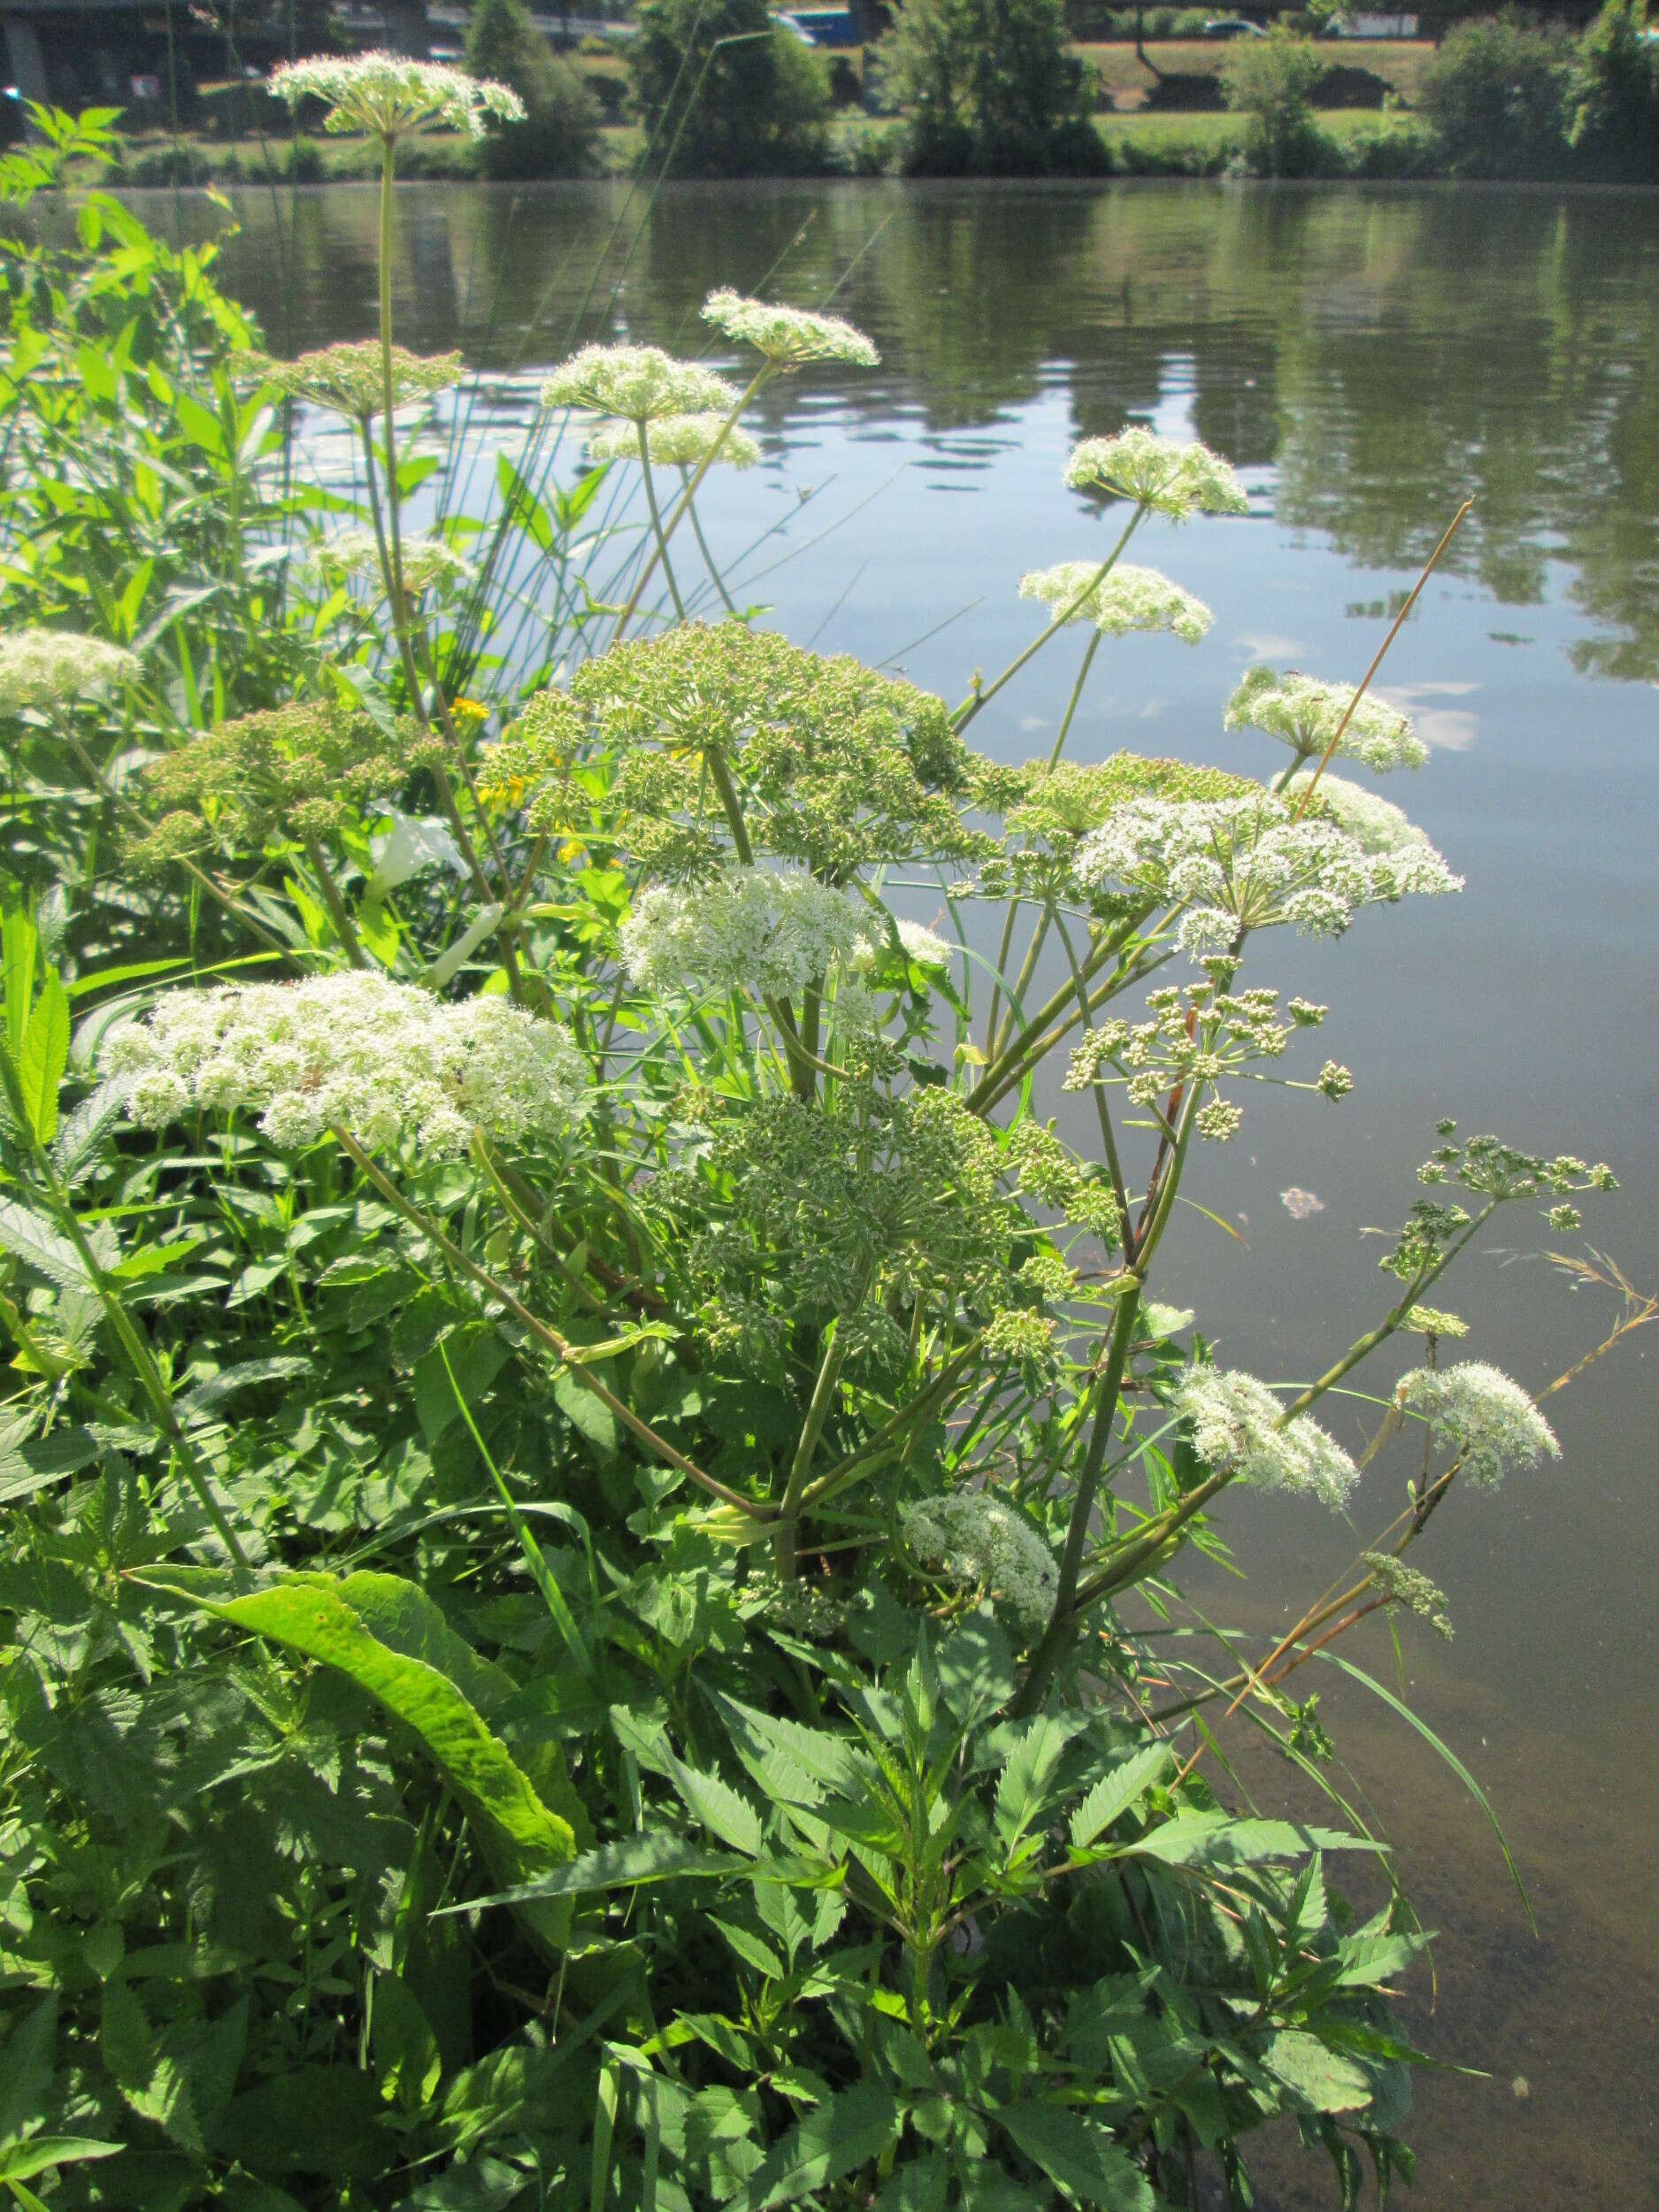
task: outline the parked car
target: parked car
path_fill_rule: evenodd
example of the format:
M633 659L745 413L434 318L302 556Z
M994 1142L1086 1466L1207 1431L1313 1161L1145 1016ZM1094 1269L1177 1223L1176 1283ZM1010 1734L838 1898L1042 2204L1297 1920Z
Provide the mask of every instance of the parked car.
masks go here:
M769 19L807 48L815 48L818 42L812 33L792 15L787 12L776 12Z
M1266 35L1262 27L1246 19L1236 17L1210 19L1203 27L1202 36L1208 40L1229 41L1242 36L1262 37Z

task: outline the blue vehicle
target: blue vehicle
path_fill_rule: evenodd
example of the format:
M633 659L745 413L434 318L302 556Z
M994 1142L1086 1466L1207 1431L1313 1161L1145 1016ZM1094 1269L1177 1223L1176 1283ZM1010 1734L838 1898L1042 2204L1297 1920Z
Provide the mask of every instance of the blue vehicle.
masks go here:
M840 7L797 7L790 9L779 19L804 35L811 45L827 48L856 47L862 42L852 10Z

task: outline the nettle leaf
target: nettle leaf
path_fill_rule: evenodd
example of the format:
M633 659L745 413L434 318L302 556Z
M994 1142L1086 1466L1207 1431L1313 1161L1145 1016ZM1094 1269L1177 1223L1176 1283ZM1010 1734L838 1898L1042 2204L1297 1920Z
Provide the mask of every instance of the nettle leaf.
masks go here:
M1175 1770L1175 1756L1166 1745L1160 1743L1143 1747L1102 1777L1092 1787L1073 1813L1070 1825L1071 1842L1075 1849L1083 1850L1156 1786L1164 1781Z
M1236 1867L1275 1859L1298 1857L1311 1851L1341 1849L1382 1853L1387 1847L1370 1839L1325 1829L1303 1827L1286 1821L1235 1818L1224 1813L1203 1812L1182 1814L1124 1847L1125 1853L1154 1858L1164 1863L1214 1867Z
M164 1570L149 1570L133 1579L186 1597L216 1617L258 1634L343 1673L418 1736L469 1815L499 1874L512 1883L526 1882L575 1855L572 1825L546 1806L522 1770L454 1682L426 1662L394 1649L374 1634L333 1577L300 1574L243 1596L222 1600L208 1597Z
M886 2151L902 2123L902 2110L895 2100L874 2082L866 2081L811 2109L769 2153L725 2208L725 2212L771 2212L772 2208L796 2203L852 2173Z
M47 1220L19 1202L0 1198L0 1245L60 1289L85 1293L95 1286L75 1246Z
M765 1715L718 1692L712 1695L739 1760L769 1799L800 1807L815 1808L829 1792L846 1792L857 1787L858 1768L851 1746L827 1726L816 1730L787 1719Z
M1041 1819L1053 1800L1060 1764L1076 1729L1073 1724L1053 1715L1040 1715L1016 1739L1008 1754L995 1798L996 1829L1010 1857L1025 1832Z
M933 1664L941 1698L954 1717L965 1726L979 1724L1012 1698L1018 1683L1018 1672L1007 1636L988 1607L958 1622L936 1645Z
M735 1854L711 1852L690 1839L660 1830L651 1830L601 1846L553 1869L535 1880L483 1901L511 1904L544 1897L574 1896L640 1886L672 1878L704 1877L750 1870L750 1861ZM471 1902L445 1910L469 1911L475 1908Z
M1283 2030L1273 2037L1261 2054L1263 2065L1302 2101L1317 2111L1334 2114L1361 2110L1372 2101L1372 2081L1363 2068L1331 2049L1316 2035L1302 2030Z
M759 1857L762 1847L762 1825L758 1813L741 1793L718 1775L693 1769L670 1755L664 1768L667 1777L692 1815L720 1841L751 1859Z
M1060 2105L1032 2101L1003 2108L996 2116L1019 2149L1052 2181L1087 2205L1110 2207L1110 2212L1156 2212L1156 2200L1145 2177L1105 2128Z

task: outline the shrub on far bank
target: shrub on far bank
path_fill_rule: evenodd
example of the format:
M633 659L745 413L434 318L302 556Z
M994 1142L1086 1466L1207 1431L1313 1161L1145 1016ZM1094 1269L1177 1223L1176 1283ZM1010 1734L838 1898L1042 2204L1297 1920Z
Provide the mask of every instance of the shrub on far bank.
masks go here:
M1062 0L904 0L879 50L885 84L910 113L904 165L912 174L1103 174L1108 165L1102 142L1087 119L1093 96L1092 74L1071 50Z
M479 165L483 173L496 177L548 177L581 174L592 167L600 118L598 105L577 73L554 51L549 41L536 27L523 0L476 0L465 49L466 67L473 75L507 83L525 103L526 119L510 132L495 132L480 150Z
M1222 88L1229 108L1249 118L1248 152L1253 168L1271 177L1299 177L1320 173L1330 166L1330 148L1313 117L1312 96L1325 73L1325 60L1310 41L1277 28L1263 39L1239 39L1230 46L1221 66Z
M1439 140L1443 173L1457 178L1550 178L1563 173L1567 165L1568 91L1572 47L1563 33L1507 13L1460 25L1450 33L1425 71L1418 103Z
M1609 0L1583 37L1571 84L1568 141L1579 165L1600 178L1629 182L1659 182L1659 42L1643 35L1647 25L1645 0Z
M665 162L674 174L716 176L802 173L824 166L831 103L824 58L773 23L764 0L645 0L627 56L634 98L651 146L650 165Z

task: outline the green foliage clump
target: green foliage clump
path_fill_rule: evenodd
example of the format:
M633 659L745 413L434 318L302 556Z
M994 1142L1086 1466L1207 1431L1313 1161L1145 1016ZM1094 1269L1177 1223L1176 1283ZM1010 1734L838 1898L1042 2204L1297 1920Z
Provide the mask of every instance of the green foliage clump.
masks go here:
M1103 146L1087 118L1093 97L1087 71L1071 50L1062 0L903 0L879 50L885 82L909 111L906 166L912 173L1102 173L1107 166Z
M584 174L592 167L600 122L599 105L580 76L558 55L535 25L523 0L475 0L465 46L465 66L475 76L505 83L525 104L525 121L490 134L479 157L486 173L495 177L561 177Z
M1275 178L1310 175L1326 165L1326 142L1313 119L1313 95L1325 73L1325 59L1311 41L1276 27L1264 39L1238 38L1229 45L1221 65L1221 81L1227 105L1249 118L1248 150L1252 162L1260 173Z
M774 23L764 0L642 0L638 35L628 44L627 58L634 96L655 157L677 174L718 176L801 173L823 165L831 104L827 73L822 57Z
M1451 31L1425 71L1419 104L1435 134L1446 173L1461 178L1526 178L1560 175L1565 168L1571 45L1559 27L1539 26L1512 12L1458 25Z
M993 764L968 733L1036 646L954 708L903 681L731 620L627 633L694 501L629 513L622 461L534 484L508 451L442 472L390 423L359 493L304 484L283 417L243 396L252 332L207 273L95 194L72 249L11 239L0 556L8 577L7 840L0 856L0 2177L19 2204L79 2212L545 2212L545 2208L991 2212L1053 2203L1156 2212L1209 2185L1248 2205L1256 2134L1292 2122L1350 2201L1408 2176L1411 2062L1391 2001L1426 1942L1392 1877L1364 1916L1333 1877L1384 1850L1323 1771L1333 1742L1286 1678L1371 1613L1441 1619L1440 1595L1404 1555L1459 1475L1522 1471L1555 1440L1524 1389L1485 1363L1438 1368L1435 1284L1506 1206L1567 1235L1609 1171L1444 1125L1385 1266L1389 1303L1348 1341L1310 1340L1294 1395L1214 1365L1194 1315L1148 1299L1168 1223L1242 1116L1228 1092L1272 1065L1325 1112L1354 1082L1336 1064L1294 1072L1325 1010L1253 980L1286 917L1334 933L1409 887L1376 883L1345 811L1174 760ZM1179 1577L1234 1481L1347 1501L1362 1472L1309 1411L1380 1351L1425 1334L1426 1363L1385 1379L1376 1453L1403 1429L1409 1508L1270 1647L1188 1607ZM356 545L408 542L408 498L430 482L435 531L479 554L452 596L392 606L386 634L296 546L296 513ZM1133 523L1232 474L1208 449L1141 434L1113 442ZM1241 1704L1293 1805L1271 1819L1233 1802L1225 1725ZM374 344L311 368L374 454ZM26 203L97 119L0 163L0 189ZM874 357L856 331L819 332L757 377ZM1400 818L1421 887L1450 889L1444 862ZM1062 1065L1083 1140L1042 1118ZM527 607L546 649L534 667L503 641ZM403 359L416 393L461 372Z
M1571 111L1567 140L1580 165L1596 177L1640 183L1659 182L1659 42L1649 34L1646 0L1607 0L1580 41L1571 90Z

